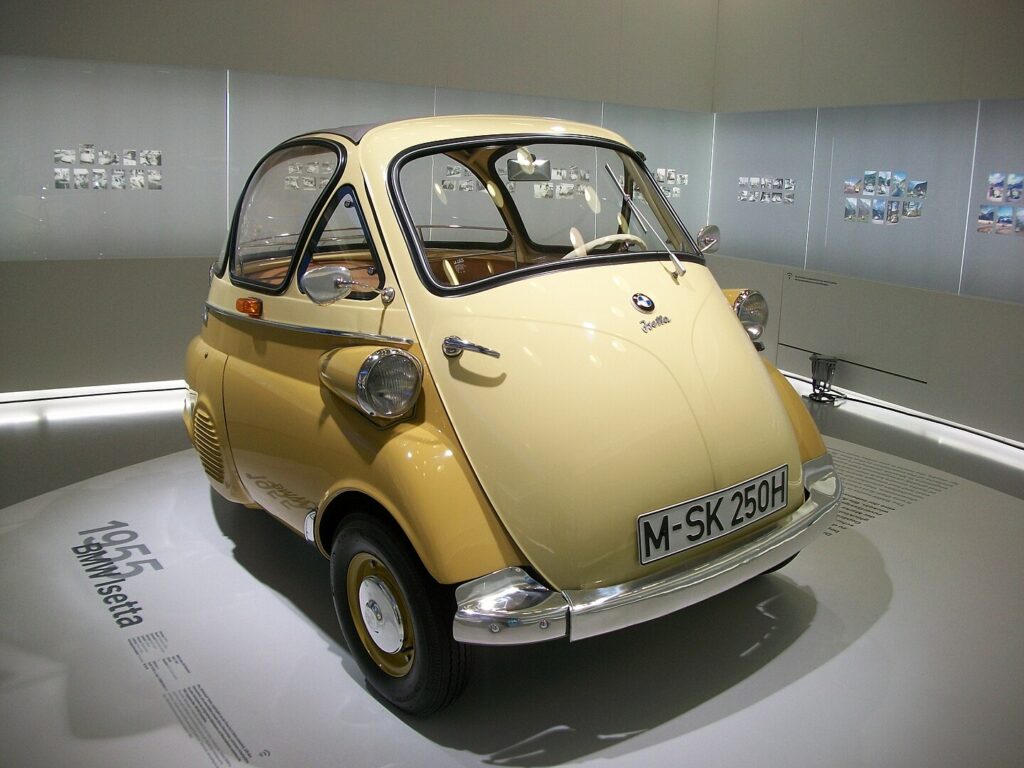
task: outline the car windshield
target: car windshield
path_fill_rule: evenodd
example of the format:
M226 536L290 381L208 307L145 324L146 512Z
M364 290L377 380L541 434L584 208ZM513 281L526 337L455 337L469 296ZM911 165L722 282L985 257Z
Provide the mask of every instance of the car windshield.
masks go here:
M577 142L536 142L469 143L413 157L399 168L399 191L429 280L446 289L487 280L500 283L502 275L523 270L539 271L616 258L669 258L668 251L689 259L698 255L648 172L637 159L620 148Z

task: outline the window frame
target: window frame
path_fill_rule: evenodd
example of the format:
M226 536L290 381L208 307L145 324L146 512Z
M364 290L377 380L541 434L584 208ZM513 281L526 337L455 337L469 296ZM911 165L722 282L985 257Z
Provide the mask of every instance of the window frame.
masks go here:
M251 171L236 203L231 225L224 270L217 277L221 277L226 273L233 285L268 295L281 295L286 292L295 275L300 253L304 253L309 242L311 233L345 168L348 157L343 144L326 139L318 138L297 137L283 142L264 154ZM281 151L304 146L320 146L336 153L336 168L326 186L320 191L312 205L300 230L290 260L288 271L279 286L271 286L261 282L246 279L236 273L237 239L242 205L257 174L271 157Z
M351 194L354 201L356 216L365 236L378 279L376 287L378 291L384 287L384 271L378 251L370 231L357 190L352 184L346 183L331 191L332 196L323 208L319 218L311 230L295 271L297 288L304 296L306 292L302 285L301 276L305 274L313 257L313 247L322 235L335 211L346 194ZM378 295L376 291L353 291L344 298L363 301L374 299Z
M429 292L437 296L456 296L476 293L507 283L529 278L539 274L583 266L665 259L668 254L655 252L634 254L626 253L612 255L604 254L523 267L509 272L488 277L463 285L451 286L438 283L431 272L423 244L416 234L416 228L402 193L400 174L405 164L416 159L456 148L495 144L499 145L520 143L573 144L599 147L622 153L631 157L646 176L652 189L656 190L668 212L692 248L693 254L676 254L681 261L707 266L706 262L694 239L638 152L630 147L612 140L580 134L566 134L555 136L548 134L497 134L449 139L409 147L395 155L390 164L388 174L388 191L393 209L400 223L404 238L419 278ZM512 215L518 225L525 230L517 208L513 204Z

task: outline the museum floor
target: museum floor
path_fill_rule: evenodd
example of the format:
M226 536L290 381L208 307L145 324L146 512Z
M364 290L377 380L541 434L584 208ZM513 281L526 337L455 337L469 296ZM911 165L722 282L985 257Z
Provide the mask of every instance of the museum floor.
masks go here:
M225 502L211 493L197 458L181 444L179 393L168 391L89 401L0 404L0 506L0 764L12 766L303 766L547 766L573 763L612 766L1019 766L1024 748L1024 453L1015 447L859 403L816 412L847 489L840 516L832 529L783 570L656 622L590 640L477 651L475 672L462 699L430 720L397 714L368 691L335 625L326 561L268 516ZM107 527L112 540L158 561L122 585L132 608L105 605L81 543L90 530Z

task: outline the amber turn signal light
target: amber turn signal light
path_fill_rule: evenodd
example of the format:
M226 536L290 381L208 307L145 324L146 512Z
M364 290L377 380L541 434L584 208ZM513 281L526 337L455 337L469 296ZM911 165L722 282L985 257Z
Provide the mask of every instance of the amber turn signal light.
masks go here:
M262 315L262 300L254 297L246 297L236 299L236 310L245 315L255 318L260 318Z

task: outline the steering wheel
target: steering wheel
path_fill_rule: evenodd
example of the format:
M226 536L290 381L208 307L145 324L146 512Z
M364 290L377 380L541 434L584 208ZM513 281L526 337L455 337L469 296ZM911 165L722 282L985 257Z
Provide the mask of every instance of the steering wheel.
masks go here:
M590 250L596 248L613 243L631 243L639 245L646 249L646 242L639 236L629 233L617 233L596 238L578 246L563 256L562 259L579 258L588 255Z

